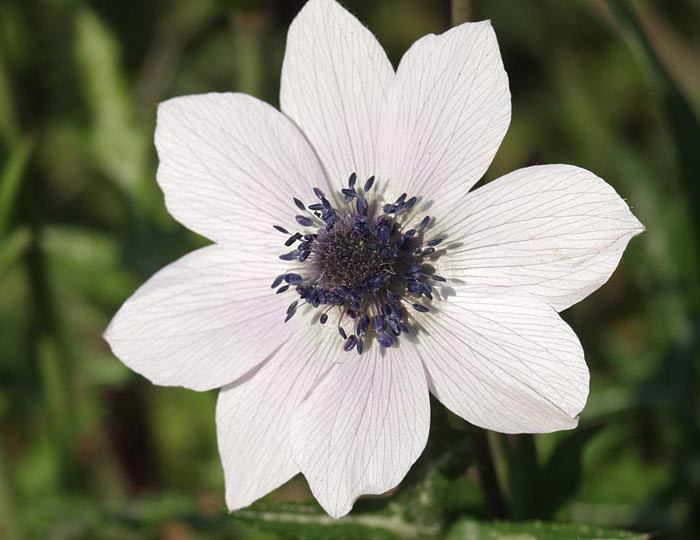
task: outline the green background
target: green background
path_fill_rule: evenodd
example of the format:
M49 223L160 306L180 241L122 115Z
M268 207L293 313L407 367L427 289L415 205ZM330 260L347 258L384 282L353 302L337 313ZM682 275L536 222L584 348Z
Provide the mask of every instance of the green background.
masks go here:
M563 315L581 337L591 371L591 393L578 430L543 436L504 436L475 429L434 404L429 447L400 487L388 496L360 499L350 517L335 523L318 510L302 477L293 480L250 509L229 517L225 510L214 423L215 394L152 386L113 358L100 335L117 308L152 272L205 242L169 217L154 179L156 163L152 140L156 103L171 96L212 91L241 90L276 104L286 29L303 2L98 0L91 2L48 0L0 0L0 539L207 538L295 539L488 538L626 538L627 534L602 528L646 532L665 538L697 538L700 533L699 318L700 158L700 5L697 1L511 0L459 2L456 19L493 19L514 98L512 125L486 179L535 163L571 163L590 169L613 184L648 230L632 241L610 283ZM395 64L414 40L427 33L445 31L451 24L451 2L430 0L347 0L344 4L374 31ZM493 519L554 521L571 525L489 523Z

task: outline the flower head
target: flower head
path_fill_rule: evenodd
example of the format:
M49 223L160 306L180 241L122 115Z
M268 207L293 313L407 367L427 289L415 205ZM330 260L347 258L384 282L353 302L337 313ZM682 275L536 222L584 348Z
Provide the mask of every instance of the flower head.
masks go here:
M385 492L399 483L423 450L429 429L429 391L448 408L475 425L504 432L546 432L574 427L588 395L588 373L579 340L557 313L584 298L608 280L631 237L644 229L613 189L591 172L565 164L523 168L470 192L493 159L510 123L510 94L494 31L488 22L466 24L416 41L395 71L374 36L334 0L309 0L290 27L282 73L281 112L252 97L233 93L179 97L160 104L155 140L160 160L158 176L170 213L183 224L215 242L160 270L126 302L107 329L106 338L120 360L155 383L204 390L222 387L217 408L219 446L225 472L227 505L232 509L246 506L302 471L320 504L335 518L347 514L358 495Z

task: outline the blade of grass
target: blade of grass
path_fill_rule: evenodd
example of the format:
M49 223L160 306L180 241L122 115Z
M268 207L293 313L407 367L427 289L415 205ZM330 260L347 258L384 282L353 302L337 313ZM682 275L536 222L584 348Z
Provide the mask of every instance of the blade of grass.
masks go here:
M30 139L25 139L12 148L8 160L0 173L0 239L4 236L7 231L13 213L15 208L18 194L22 183L33 146L33 141Z
M0 243L0 278L17 262L21 259L30 245L32 238L29 229L25 227L21 227L11 232Z
M69 385L65 368L58 352L55 340L50 336L44 336L38 345L39 367L44 396L44 408L60 460L67 486L72 485L76 478L75 461L75 432L72 428L74 423L72 418Z
M148 143L144 132L136 122L135 113L121 65L119 43L104 22L91 10L84 8L77 13L76 20L75 53L86 103L90 110L93 122L90 142L93 155L99 168L126 193L139 203L146 165Z
M66 333L65 322L58 307L51 268L47 261L43 239L44 226L43 217L34 195L39 183L38 178L32 177L22 189L21 205L23 221L31 231L31 240L25 252L24 260L27 280L30 286L31 297L30 356L40 376L41 389L50 424L55 431L53 437L62 467L61 478L64 489L72 489L80 485L78 457L74 450L78 432L78 417L75 405L75 363L70 336Z

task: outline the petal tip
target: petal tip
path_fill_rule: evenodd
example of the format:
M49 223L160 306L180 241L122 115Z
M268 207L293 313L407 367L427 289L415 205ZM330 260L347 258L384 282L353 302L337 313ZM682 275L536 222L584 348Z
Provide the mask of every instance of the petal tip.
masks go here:
M634 222L633 231L633 236L636 236L645 232L646 232L646 227L637 217L633 215L633 224Z
M351 495L348 497L339 497L335 500L330 500L326 497L319 498L315 495L319 504L326 513L334 520L340 520L351 512L355 503L360 496L360 494L355 495Z
M577 415L568 418L565 426L559 429L564 430L570 430L575 429L579 426L580 417L577 413Z
M174 107L175 107L180 103L188 98L194 97L185 95L186 96L175 96L160 102L157 104L156 117L156 131L158 126L158 120L162 119L163 116L170 113Z
M235 512L245 508L251 505L256 500L248 500L248 498L242 498L236 495L235 490L226 488L225 497L225 502L228 513L231 514Z
M107 326L102 332L101 334L101 338L111 347L111 338L112 332L111 328L112 326L112 322L110 322Z
M320 11L322 14L327 13L327 9L335 9L340 10L349 14L349 13L340 3L335 0L308 0L298 13L295 20L301 16L306 15L315 11Z

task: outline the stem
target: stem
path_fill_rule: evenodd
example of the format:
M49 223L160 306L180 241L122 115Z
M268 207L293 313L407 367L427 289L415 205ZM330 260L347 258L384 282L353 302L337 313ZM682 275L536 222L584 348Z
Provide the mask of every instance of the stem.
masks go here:
M471 17L471 0L452 0L451 7L451 17L452 25L455 26L469 21Z
M67 487L75 487L77 478L77 467L74 459L75 449L73 422L71 415L70 391L65 374L64 363L58 353L56 343L52 336L44 335L39 339L38 346L39 371L43 390L47 426L56 442L62 468L64 482Z
M473 452L477 461L479 482L485 496L487 509L493 518L503 518L507 517L507 511L503 496L501 492L490 445L486 430L477 429L473 443Z
M507 471L510 517L517 520L522 520L537 517L537 498L533 496L533 486L538 485L538 462L534 436L529 434L516 434L512 435L499 435L500 441L505 448L505 458L507 466Z
M233 49L237 80L236 85L240 91L257 96L261 96L265 89L265 72L261 66L266 66L265 50L266 34L268 23L266 13L262 12L236 12L232 18L232 25L234 45Z

